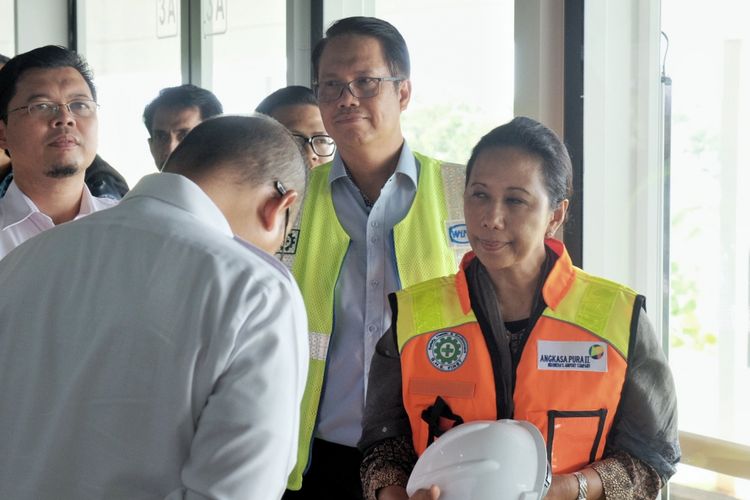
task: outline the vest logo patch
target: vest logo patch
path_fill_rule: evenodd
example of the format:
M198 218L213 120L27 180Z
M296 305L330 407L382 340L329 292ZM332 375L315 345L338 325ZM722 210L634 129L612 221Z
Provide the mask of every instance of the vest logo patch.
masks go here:
M589 355L594 359L599 359L604 355L605 351L604 346L603 346L599 344L593 344L589 349Z
M427 355L429 360L433 366L442 371L453 371L459 368L465 362L468 351L468 344L465 338L461 335L455 332L447 331L443 331L435 334L431 337L427 345Z
M469 244L467 229L465 222L461 220L446 221L446 228L448 239L451 245L461 247L468 246Z
M574 341L567 342L559 341L547 341L539 340L537 343L538 359L537 369L542 370L599 372L608 372L606 344L596 342Z
M287 235L278 253L285 255L292 255L296 254L297 246L299 240L299 236L300 230L295 228L290 230Z

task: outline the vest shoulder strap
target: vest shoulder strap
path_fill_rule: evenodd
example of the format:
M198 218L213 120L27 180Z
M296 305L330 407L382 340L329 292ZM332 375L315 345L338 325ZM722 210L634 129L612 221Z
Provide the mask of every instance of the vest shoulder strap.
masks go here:
M448 329L457 326L477 321L472 310L465 314L462 310L459 297L455 287L455 274L430 280L413 286L396 293L396 299L398 304L397 327L396 331L399 350L401 352L408 341L418 335L443 328Z
M462 210L464 178L464 166L442 162L414 152L415 159L419 162L419 173L418 188L411 208L405 217L394 229L394 241L398 258L397 264L402 288L439 276L447 275L455 272L462 257L470 248L466 239Z
M642 303L637 293L628 287L618 283L586 273L579 268L575 268L576 275L573 284L568 292L555 309L547 308L543 315L580 326L610 344L627 359L630 336L630 328L623 328L623 325L630 325L634 318L634 310Z

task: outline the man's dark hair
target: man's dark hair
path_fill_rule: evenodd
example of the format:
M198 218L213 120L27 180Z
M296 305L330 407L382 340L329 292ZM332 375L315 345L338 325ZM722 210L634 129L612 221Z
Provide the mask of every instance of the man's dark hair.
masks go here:
M550 200L551 208L556 208L562 200L569 199L572 193L572 164L566 147L556 134L549 128L537 121L527 117L516 117L511 121L494 129L480 139L474 148L466 168L466 183L468 184L471 172L478 157L483 151L493 148L516 148L535 156L541 159L541 171L548 196Z
M388 22L374 17L355 16L339 20L332 24L326 32L325 37L318 41L312 53L313 73L313 81L317 83L319 74L319 61L328 40L337 36L350 35L367 36L375 38L379 41L385 59L388 64L391 76L410 78L410 59L406 42L398 30Z
M0 65L3 65L9 61L10 59L9 57L2 54L0 54Z
M288 189L296 190L302 198L306 188L308 167L297 143L289 131L274 119L262 114L247 116L224 115L209 119L195 126L169 157L163 169L164 172L178 173L194 180L200 179L206 175L222 170L236 182L257 186L265 184L272 186L275 181L279 181Z
M282 107L296 105L311 105L318 106L318 101L313 92L309 87L294 85L282 88L275 91L262 100L260 104L256 107L255 111L272 117L275 110Z
M73 51L60 46L48 45L18 55L10 59L0 70L0 119L7 123L8 104L15 95L17 90L16 85L23 73L31 69L51 69L69 67L76 69L81 75L87 84L91 92L93 100L96 101L96 91L93 81L93 75L91 70L83 57Z
M150 136L152 135L153 119L158 108L164 108L181 109L195 107L199 109L202 120L224 113L222 105L216 96L210 91L191 84L184 84L179 86L166 88L160 90L159 95L145 107L143 114L143 122Z

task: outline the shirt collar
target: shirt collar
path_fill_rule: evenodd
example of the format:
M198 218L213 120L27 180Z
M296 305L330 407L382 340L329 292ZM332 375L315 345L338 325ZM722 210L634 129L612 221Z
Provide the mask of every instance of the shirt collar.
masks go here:
M141 197L154 198L188 212L200 220L230 237L234 237L234 233L224 215L207 194L196 184L182 175L169 173L155 173L143 177L138 183L123 199L121 203Z
M0 228L3 230L20 223L31 217L35 213L42 213L31 199L22 192L14 180L10 184L7 191L0 204ZM94 199L85 183L83 186L81 202L79 210L78 217L90 214L97 210Z
M405 176L412 180L413 183L416 187L418 178L418 169L416 160L405 140L402 146L401 151L394 174L400 174ZM345 165L338 151L335 154L329 176L329 185L338 179L348 177L346 172Z

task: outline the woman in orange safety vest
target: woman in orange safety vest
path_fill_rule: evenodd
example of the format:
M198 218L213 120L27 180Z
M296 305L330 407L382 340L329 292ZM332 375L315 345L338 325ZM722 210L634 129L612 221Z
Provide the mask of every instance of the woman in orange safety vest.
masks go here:
M407 498L404 488L417 457L432 441L453 426L473 420L511 418L532 422L544 436L553 477L547 499L655 498L679 462L675 390L670 370L644 310L644 298L625 286L589 274L573 266L563 243L552 237L564 222L572 183L572 167L566 148L552 131L532 119L518 118L489 132L476 145L467 166L464 200L466 236L474 251L466 255L457 274L414 285L391 296L392 326L379 342L372 361L360 449L365 453L361 470L365 495L371 499ZM429 498L436 493L421 490L413 498Z

